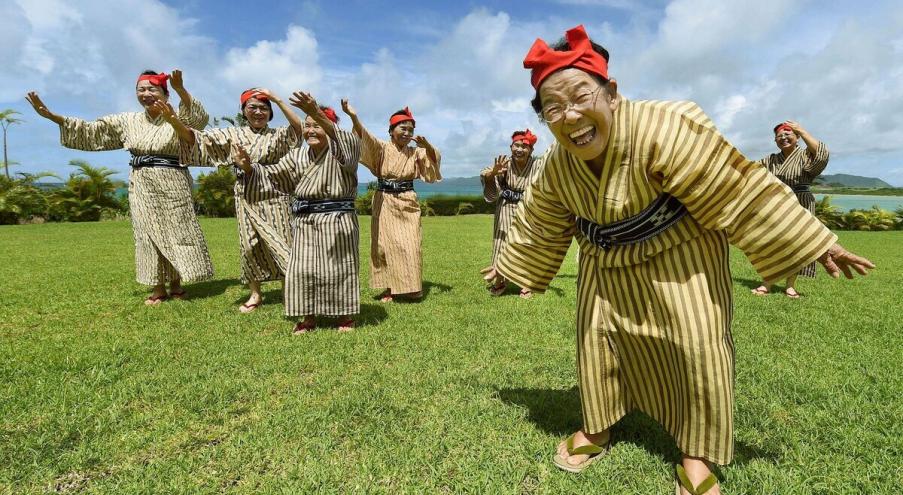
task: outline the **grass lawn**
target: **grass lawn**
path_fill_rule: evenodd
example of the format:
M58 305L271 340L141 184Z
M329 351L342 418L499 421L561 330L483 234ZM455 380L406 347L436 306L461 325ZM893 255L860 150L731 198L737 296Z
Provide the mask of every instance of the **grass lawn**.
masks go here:
M218 277L214 281L187 286L191 299L148 308L142 302L148 291L134 282L133 241L128 222L0 226L0 493L460 493L576 493L673 494L672 467L679 453L662 429L642 414L630 414L616 426L613 453L578 477L554 469L550 459L557 442L581 424L575 380L575 248L549 292L525 302L515 295L490 299L477 272L490 261L490 215L424 218L424 276L428 293L424 302L383 305L365 288L358 330L344 336L330 329L292 338L290 322L283 318L279 283L265 285L266 306L247 316L236 311L247 290L240 285L235 219L202 219ZM757 278L745 258L734 249L736 375L736 460L720 472L726 494L900 493L903 482L903 233L840 233L841 243L880 266L870 277L839 282L824 276L799 283L805 298L796 302L778 294L758 299L749 293ZM368 283L369 218L361 218L363 285Z

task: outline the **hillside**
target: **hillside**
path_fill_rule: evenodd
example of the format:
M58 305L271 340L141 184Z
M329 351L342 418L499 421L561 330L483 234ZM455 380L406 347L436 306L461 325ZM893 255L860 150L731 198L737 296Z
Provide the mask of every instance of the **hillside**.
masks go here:
M819 177L818 182L821 185L839 185L843 187L866 188L892 188L892 185L878 178L869 177L846 174L826 174Z

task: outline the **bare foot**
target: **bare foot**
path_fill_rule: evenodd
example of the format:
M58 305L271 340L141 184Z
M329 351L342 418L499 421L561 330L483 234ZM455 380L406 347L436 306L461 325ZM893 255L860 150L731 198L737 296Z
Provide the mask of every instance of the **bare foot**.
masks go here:
M752 290L751 289L751 293L758 296L763 296L768 294L769 293L769 289L766 285L762 285Z
M690 482L697 487L707 479L712 472L706 461L696 458L692 458L684 456L682 461L682 465ZM704 493L704 495L721 495L720 486L716 483L714 486ZM693 495L678 483L680 495Z
M519 297L523 299L529 299L533 297L533 295L532 291L525 289L521 289L520 294L519 292Z
M604 446L610 442L610 430L606 430L602 432L594 434L587 434L581 430L574 434L573 448L575 448L591 444L600 446ZM591 455L579 454L569 455L567 447L567 438L558 445L557 452L559 456L572 466L576 466L587 460Z
M169 297L164 288L159 290L155 289L149 297L145 299L144 304L150 306L156 306L167 300Z
M316 324L315 319L311 316L307 316L301 321L297 322L293 330L293 335L300 335L311 332L316 329Z
M346 318L338 321L338 333L347 333L352 331L355 327L355 321L350 318Z
M785 291L785 295L790 298L793 299L798 299L802 296L792 287L788 287Z
M379 297L379 299L381 303L388 303L393 302L394 298L393 294L392 294L390 289L386 289Z
M262 297L258 294L252 294L246 302L239 307L239 311L246 314L252 312L258 308L262 303Z

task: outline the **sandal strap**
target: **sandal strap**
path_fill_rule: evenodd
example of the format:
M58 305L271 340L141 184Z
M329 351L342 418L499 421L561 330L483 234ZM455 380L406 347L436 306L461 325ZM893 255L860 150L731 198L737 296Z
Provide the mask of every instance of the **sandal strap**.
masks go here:
M573 434L566 439L566 444L567 451L569 455L593 455L605 452L606 448L592 443L574 448L574 438L576 434Z
M697 486L694 487L685 470L681 464L676 464L676 470L678 479L683 488L687 490L692 495L703 495L707 492L717 483L717 479L713 473L709 473L711 474Z

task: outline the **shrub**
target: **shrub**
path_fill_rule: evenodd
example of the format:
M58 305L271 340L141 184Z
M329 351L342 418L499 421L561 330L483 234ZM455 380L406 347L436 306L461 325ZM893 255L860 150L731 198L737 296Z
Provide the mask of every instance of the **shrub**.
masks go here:
M71 160L70 165L78 168L76 172L71 173L63 188L54 190L49 195L49 217L54 220L79 222L84 221L99 221L104 210L118 210L122 208L120 200L116 195L116 189L122 186L122 182L110 179L116 172L105 167L94 167L82 160Z
M234 186L236 178L229 167L221 167L208 174L200 174L197 180L199 185L193 194L198 213L212 217L230 217L235 216Z

